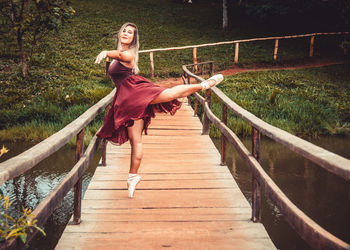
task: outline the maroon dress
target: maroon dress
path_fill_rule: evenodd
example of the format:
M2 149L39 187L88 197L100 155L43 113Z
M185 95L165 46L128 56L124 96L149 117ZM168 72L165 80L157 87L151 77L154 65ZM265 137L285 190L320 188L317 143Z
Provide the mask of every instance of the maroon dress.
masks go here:
M133 74L132 69L125 66L118 61L113 61L110 66L108 72L116 86L116 92L109 110L105 119L104 125L98 133L97 136L108 140L115 144L120 145L128 141L127 127L134 125L134 120L143 119L145 134L147 134L147 129L151 122L151 118L155 117L156 112L170 113L172 116L181 107L181 103L177 99L168 102L157 104L150 104L165 88L156 85L141 76Z

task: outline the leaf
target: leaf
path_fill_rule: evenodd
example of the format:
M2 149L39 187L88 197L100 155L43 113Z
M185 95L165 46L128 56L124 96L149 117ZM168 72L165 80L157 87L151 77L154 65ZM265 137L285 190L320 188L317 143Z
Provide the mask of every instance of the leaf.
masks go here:
M8 233L7 238L8 240L8 238L16 236L20 234L20 232L24 229L20 227L21 228L16 228L10 231L10 233Z
M23 243L26 243L27 235L26 233L19 235L20 238Z
M3 145L1 150L0 151L0 157L4 154L8 152L9 150ZM2 191L1 192L2 194Z
M46 236L46 234L43 229L35 225L32 227L34 227L39 231L45 236Z

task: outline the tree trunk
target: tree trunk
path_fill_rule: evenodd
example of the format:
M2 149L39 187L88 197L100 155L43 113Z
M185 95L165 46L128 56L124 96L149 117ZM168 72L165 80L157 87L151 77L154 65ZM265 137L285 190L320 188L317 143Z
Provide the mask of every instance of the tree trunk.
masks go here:
M23 42L21 30L19 29L17 32L17 40L21 55L21 59L22 75L24 78L28 76L29 70L29 69L26 58L26 54L23 46Z
M223 31L226 31L228 26L228 22L227 9L227 0L223 0L223 21L222 25L223 25L222 27Z

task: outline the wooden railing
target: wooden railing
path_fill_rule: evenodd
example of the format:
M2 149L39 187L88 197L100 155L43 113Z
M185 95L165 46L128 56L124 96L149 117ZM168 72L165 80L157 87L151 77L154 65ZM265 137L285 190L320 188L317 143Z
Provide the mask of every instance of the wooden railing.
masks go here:
M261 200L260 189L262 188L267 196L285 217L294 230L312 247L316 249L350 249L350 245L326 231L294 205L263 169L260 163L260 143L261 133L300 155L308 159L327 170L347 180L350 180L350 160L347 159L321 148L278 128L272 126L245 110L227 97L222 91L215 87L206 91L206 99L197 93L194 94L196 101L202 104L204 109L203 126L202 134L209 134L210 121L221 131L221 164L225 166L226 156L226 142L230 142L236 149L242 158L249 166L252 172L252 221L259 222L261 217ZM227 108L235 114L247 122L252 126L252 153L249 152L234 132L227 127ZM212 92L222 103L222 120L216 117L210 109ZM183 79L185 84L191 84L191 77L200 82L205 80L186 69L189 66L194 67L193 63L192 65L183 65Z
M82 176L87 169L92 158L97 150L101 140L95 134L92 138L84 154L83 152L84 146L84 131L86 126L112 101L115 92L115 88L113 91L89 109L79 117L61 130L23 153L4 162L0 163L0 185L24 173L34 167L41 161L48 157L68 143L76 135L76 164L55 189L50 192L39 204L33 212L38 225L42 226L60 203L68 192L74 187L74 203L73 224L80 224L81 212L82 184ZM0 245L0 249L20 249L24 248L23 243L18 239L12 239ZM105 141L103 140L102 164L105 165ZM28 235L27 240L27 244L34 236L36 231Z
M271 40L275 40L275 43L273 53L273 60L277 60L278 51L279 45L279 40L286 39L301 38L306 37L310 37L309 53L309 57L313 57L314 53L314 49L315 37L319 36L328 35L346 35L350 34L350 32L330 32L326 33L314 33L298 35L281 36L260 38L246 39L237 40L203 44L186 46L179 47L161 48L154 49L144 50L139 51L139 53L149 53L150 61L150 77L153 78L154 76L154 52L161 52L175 50L193 49L193 64L197 64L197 52L198 48L213 46L232 44L235 44L235 48L234 63L238 63L239 55L239 44L242 43Z

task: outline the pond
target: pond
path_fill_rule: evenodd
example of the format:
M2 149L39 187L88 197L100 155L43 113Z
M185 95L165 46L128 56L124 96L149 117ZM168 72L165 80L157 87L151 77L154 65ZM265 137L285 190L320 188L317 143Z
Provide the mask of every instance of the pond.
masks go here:
M18 212L22 211L22 206L33 209L58 185L75 164L75 148L67 145L24 174L12 180L8 181L0 187L6 196L8 194L12 203L10 213L14 218ZM74 193L70 191L61 204L49 218L44 226L44 230L47 235L45 238L39 232L31 242L28 249L54 249L61 235L73 212L73 201ZM0 159L1 162L22 152L35 144L19 142L15 143L0 143L0 146L5 145L10 151ZM98 152L93 159L88 169L83 176L83 195L98 164L101 154Z
M333 234L345 241L350 243L350 232L348 228L350 220L350 182L337 177L267 138L263 138L261 144L261 164L265 170L293 203L320 225ZM21 211L21 206L33 208L60 182L73 166L75 162L75 148L66 146L23 175L7 182L1 187L5 194L9 195L13 202L11 214ZM309 249L309 247L293 230L284 219L283 216L271 202L263 196L262 203L262 222L277 248L282 249ZM39 235L30 243L29 249L53 249L71 216L73 209L73 193L69 192L65 199L48 220L44 227L47 237ZM248 166L244 164L232 146L228 145L227 152L227 165L247 199L251 203L251 175ZM350 139L339 137L323 137L311 142L350 159ZM0 161L3 161L22 152L33 145L29 143L5 143L10 150ZM100 152L94 158L83 178L83 191L84 193L100 159ZM250 151L251 143L250 138L243 138L243 142ZM215 145L220 149L220 140L214 140Z
M350 220L350 182L336 176L330 173L279 144L265 137L261 142L261 164L266 172L293 203L307 215L326 230L348 243L350 242L350 231L348 227ZM294 231L285 220L283 216L270 200L266 199L263 194L262 203L262 222L277 248L282 249L296 249L301 250L310 248ZM248 166L242 161L232 145L227 144L227 164L231 172L245 196L251 204L252 189L251 178L251 174ZM338 137L324 137L309 141L310 142L349 159L350 157L350 138ZM251 138L244 138L242 141L251 152ZM214 140L216 147L221 151L220 140Z

